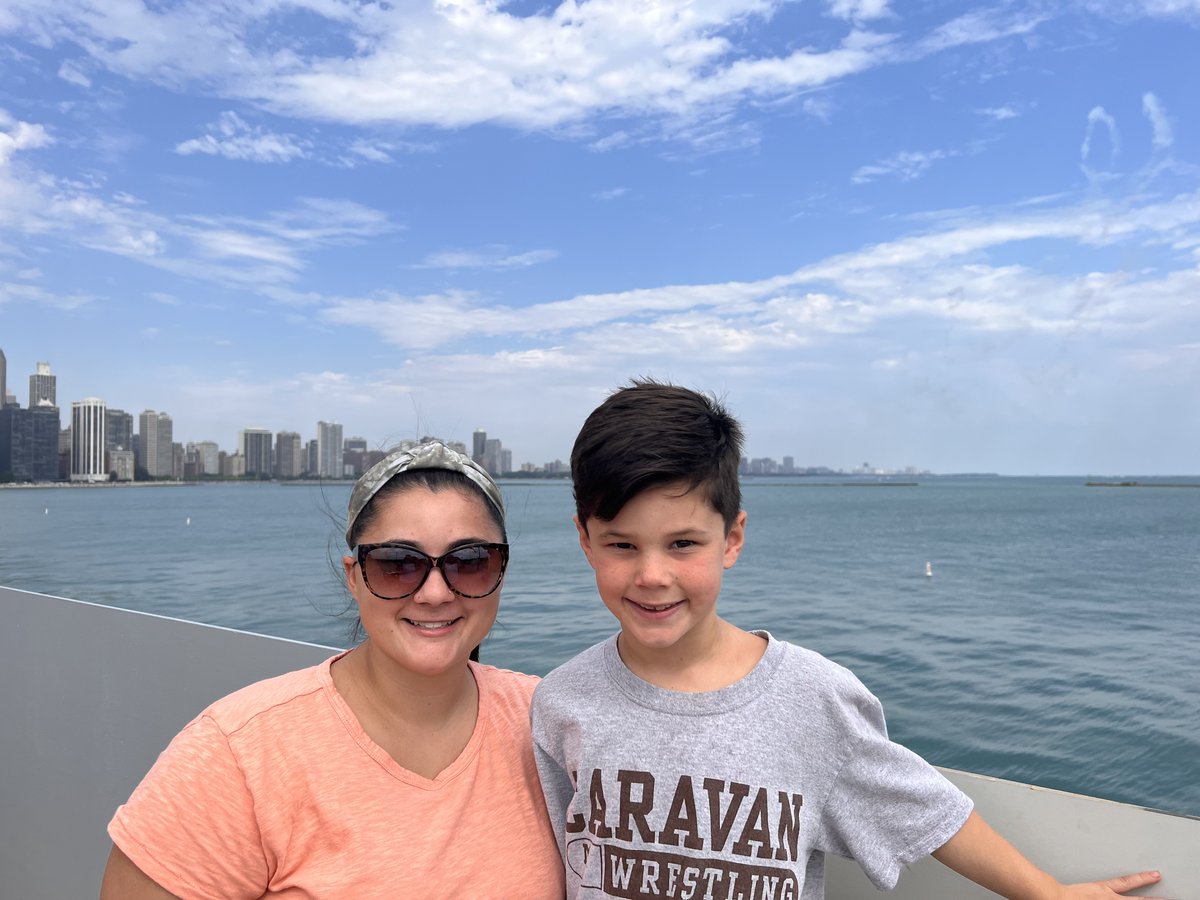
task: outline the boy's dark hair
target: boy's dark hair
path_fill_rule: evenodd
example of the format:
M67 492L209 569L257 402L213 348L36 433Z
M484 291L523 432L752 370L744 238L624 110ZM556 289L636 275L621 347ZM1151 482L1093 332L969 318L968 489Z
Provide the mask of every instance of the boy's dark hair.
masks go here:
M585 529L589 519L613 520L628 501L649 487L679 481L691 490L702 489L713 508L721 515L728 531L741 509L739 470L743 441L742 429L736 419L714 398L686 388L647 379L634 379L629 386L618 389L591 413L580 430L571 454L571 470L577 516Z

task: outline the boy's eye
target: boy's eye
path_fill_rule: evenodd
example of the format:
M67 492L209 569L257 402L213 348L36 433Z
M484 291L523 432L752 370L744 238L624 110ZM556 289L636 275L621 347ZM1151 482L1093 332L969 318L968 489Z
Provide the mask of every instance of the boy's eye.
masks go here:
M609 545L614 549L619 550L631 550L633 547L632 543L626 542L614 542Z
M693 540L685 539L675 540L672 545L674 549L687 549L691 547L696 546L697 542Z

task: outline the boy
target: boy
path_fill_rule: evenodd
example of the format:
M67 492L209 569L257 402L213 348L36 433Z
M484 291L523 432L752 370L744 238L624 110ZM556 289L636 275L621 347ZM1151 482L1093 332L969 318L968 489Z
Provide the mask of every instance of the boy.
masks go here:
M995 892L1014 898L1110 898L1158 880L1157 872L1067 888L1032 865L975 814L970 800L920 757L888 740L879 703L850 672L811 651L735 627L718 616L716 607L723 571L735 564L744 543L746 520L737 479L742 445L741 427L716 401L688 389L642 380L616 392L590 415L576 440L571 461L579 538L605 605L620 622L620 632L550 673L536 689L532 715L538 768L566 870L568 898L629 897L813 900L824 897L824 853L854 857L879 888L894 888L902 867L928 854Z

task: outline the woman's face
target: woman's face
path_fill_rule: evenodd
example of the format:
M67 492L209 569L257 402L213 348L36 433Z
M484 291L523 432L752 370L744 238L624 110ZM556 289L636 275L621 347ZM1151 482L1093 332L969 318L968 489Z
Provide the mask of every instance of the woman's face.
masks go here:
M470 599L451 592L438 568L432 569L421 588L406 598L387 600L375 596L366 585L355 559L347 555L343 560L349 588L357 603L362 624L373 648L400 667L415 674L433 676L463 668L471 652L488 633L498 612L500 588L485 598ZM485 499L468 489L446 488L435 492L418 484L381 499L377 512L359 537L359 543L402 542L435 558L464 544L502 542L502 535L489 514Z

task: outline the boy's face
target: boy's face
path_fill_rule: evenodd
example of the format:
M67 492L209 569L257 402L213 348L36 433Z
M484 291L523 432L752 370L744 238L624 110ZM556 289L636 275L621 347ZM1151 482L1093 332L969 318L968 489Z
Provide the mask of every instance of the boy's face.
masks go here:
M601 599L622 625L621 652L649 654L668 649L686 654L704 651L717 634L716 604L724 570L734 565L743 545L746 514L741 511L727 535L722 517L709 503L702 488L685 493L680 485L663 485L650 488L630 499L611 522L592 517L586 528L576 519L582 548L595 573Z

